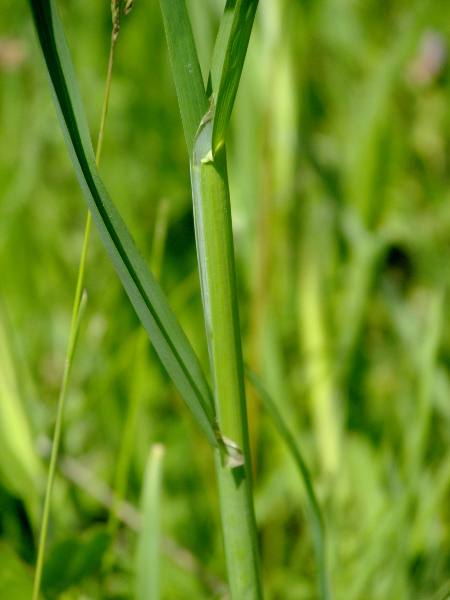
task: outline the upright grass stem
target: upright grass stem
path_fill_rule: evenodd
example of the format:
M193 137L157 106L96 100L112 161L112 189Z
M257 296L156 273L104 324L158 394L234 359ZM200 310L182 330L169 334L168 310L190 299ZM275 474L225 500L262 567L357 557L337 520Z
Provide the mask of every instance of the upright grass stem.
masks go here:
M62 423L67 393L68 381L77 340L87 300L87 295L83 289L87 250L91 225L91 213L88 211L76 285L68 347L66 356L59 397L53 442L44 505L33 589L33 600L38 600L40 590L50 510L51 498L56 469L62 429ZM112 32L107 79L96 154L96 163L98 168L100 159L110 91L114 58L115 44L118 37Z
M231 600L260 600L262 596L259 568L256 525L253 505L251 460L249 443L242 353L239 321L231 214L225 146L220 147L213 158L211 148L214 100L210 110L203 120L196 139L191 167L197 249L208 346L212 373L216 413L222 438L227 446L228 461L224 452L216 451L215 457L224 543Z

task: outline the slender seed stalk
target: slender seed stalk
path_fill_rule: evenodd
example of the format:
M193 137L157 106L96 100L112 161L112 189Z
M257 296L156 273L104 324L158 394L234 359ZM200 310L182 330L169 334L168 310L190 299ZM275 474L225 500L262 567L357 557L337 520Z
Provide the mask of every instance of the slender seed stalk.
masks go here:
M66 401L68 381L71 369L73 357L81 323L87 300L86 290L83 293L84 276L91 223L91 213L88 211L78 273L73 307L70 333L59 397L51 457L47 482L36 566L33 589L33 600L38 600L40 590L50 510L51 497L55 475L61 436L63 415ZM98 168L100 159L110 91L114 58L115 45L118 31L115 26L112 33L107 78L96 155L96 164Z
M96 153L96 165L99 166L103 142L104 131L109 100L116 41L117 41L117 34L114 26L111 40L107 79L98 138ZM88 244L92 218L91 213L88 209L82 251L79 267L76 291L72 316L72 329L76 320L83 286Z
M51 496L55 474L62 427L62 421L67 391L68 380L71 368L73 356L87 300L87 294L84 292L78 307L75 324L71 330L63 374L58 404L54 436L46 490L38 552L37 562L34 581L33 592L33 600L38 600L42 575L43 563L48 526L50 508Z

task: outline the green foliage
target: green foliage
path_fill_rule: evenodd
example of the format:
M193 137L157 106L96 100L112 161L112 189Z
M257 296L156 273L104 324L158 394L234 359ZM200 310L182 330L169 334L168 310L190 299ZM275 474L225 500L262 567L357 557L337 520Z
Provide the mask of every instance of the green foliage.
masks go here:
M102 559L110 541L108 533L101 527L83 532L82 536L72 535L53 545L47 555L42 578L42 590L46 597L57 598L61 592L72 587L76 588L84 579L95 575L101 567Z
M30 598L32 593L32 584L31 569L24 564L13 550L5 544L0 544L0 563L2 567L0 571L0 597L5 598L15 598L18 600L25 600Z
M335 598L442 600L448 595L450 454L448 295L450 227L448 161L450 143L449 64L442 52L450 37L445 3L264 0L259 6L227 136L227 145L244 357L264 382L303 452L325 520L331 581ZM157 441L166 446L161 517L164 555L161 559L161 598L224 598L226 581L214 468L209 448L149 344L135 361L142 329L96 232L89 247L86 280L89 299L69 384L66 415L49 527L49 549L109 518L115 474L131 397L140 395L127 484L127 505L120 505L120 528L112 543L113 561L60 593L60 598L132 598L137 514L148 450ZM26 3L3 0L0 33L0 291L11 362L0 354L0 373L11 363L18 389L13 406L24 415L31 454L43 447L39 436L52 434L67 343L86 209L59 129ZM159 282L203 367L209 364L197 270L186 146L158 2L136 1L120 32L100 174L145 257L150 257L158 207L162 198L171 203L167 239ZM247 390L250 440L254 462L254 490L265 598L314 600L318 596L306 494L293 460L251 391ZM100 120L111 32L109 2L60 3L62 18L93 139ZM30 598L38 525L27 495L43 500L45 473L39 468L26 485L9 486L3 477L0 490L1 582L13 578L16 588L1 588L0 597ZM189 0L187 4L203 74L210 72L210 58L225 2ZM19 479L25 445L16 434L9 469Z
M36 27L47 68L53 97L68 149L87 203L104 244L142 322L160 355L163 363L209 441L213 447L217 445L214 427L213 406L209 389L194 352L170 307L153 274L137 248L133 239L102 183L96 167L86 118L57 6L55 0L47 0L43 2L30 2Z
M150 451L143 483L143 492L141 501L142 517L142 528L137 547L136 564L136 592L135 596L137 600L160 600L160 552L161 548L160 537L161 508L162 504L161 489L164 452L164 447L160 445L153 445Z
M14 355L13 355L4 317L0 309L0 354L2 358L0 363L0 483L14 496L18 497L25 503L31 517L38 523L38 491L39 479L42 474L39 460L33 445L32 436L25 408L21 396Z
M321 600L328 600L332 598L329 576L326 557L326 547L324 523L322 512L318 503L309 471L294 436L285 423L274 401L267 392L262 382L254 372L247 370L247 376L259 394L265 409L270 416L272 421L290 452L296 464L304 484L307 498L308 509L313 533L314 549L316 556L316 567L318 572L317 576L319 584L319 596Z

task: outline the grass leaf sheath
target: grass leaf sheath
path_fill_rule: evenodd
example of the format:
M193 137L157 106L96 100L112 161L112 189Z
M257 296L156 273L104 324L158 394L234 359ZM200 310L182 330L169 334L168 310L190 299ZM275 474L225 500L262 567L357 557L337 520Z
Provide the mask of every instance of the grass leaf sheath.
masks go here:
M231 600L257 600L262 598L257 538L252 492L252 477L238 308L231 214L225 146L225 136L244 62L257 2L244 0L236 3L230 28L222 29L218 39L225 48L218 94L219 118L217 122L215 96L211 94L209 108L205 110L205 94L201 78L186 78L186 65L198 65L194 42L184 0L161 0L161 4L170 56L191 163L191 180L196 240L203 306L214 393L216 414L221 436L221 451L215 451L222 526ZM232 3L227 3L225 14L227 22L230 15ZM181 28L175 32L172 22L177 22ZM191 131L196 131L193 148ZM220 142L214 146L214 134ZM224 31L230 31L226 41ZM179 39L185 40L185 44L180 44Z

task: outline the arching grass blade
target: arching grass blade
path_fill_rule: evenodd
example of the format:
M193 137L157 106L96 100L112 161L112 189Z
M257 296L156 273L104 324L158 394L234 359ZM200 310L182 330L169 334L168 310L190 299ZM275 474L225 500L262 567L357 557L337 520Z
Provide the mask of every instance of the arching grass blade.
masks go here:
M321 600L332 600L332 595L328 570L326 562L324 525L320 507L316 497L308 469L293 435L283 420L274 402L268 393L263 383L257 375L250 369L246 367L246 376L259 394L264 407L289 450L297 466L304 484L307 496L308 509L312 530L318 577L318 582Z
M196 356L159 285L137 247L130 233L108 193L97 170L84 109L57 5L55 0L29 0L39 40L44 57L51 91L67 147L86 201L106 249L134 307L160 358L176 387L212 446L217 447L215 430L214 407L211 393L203 372Z

